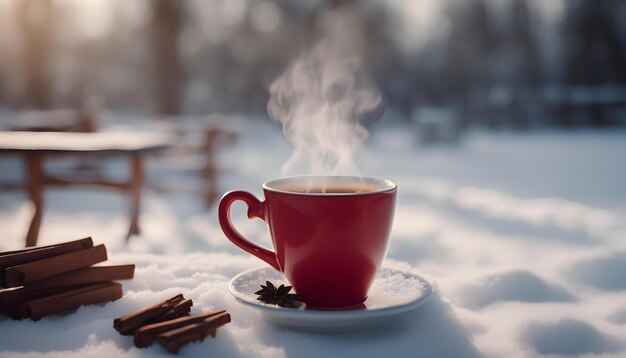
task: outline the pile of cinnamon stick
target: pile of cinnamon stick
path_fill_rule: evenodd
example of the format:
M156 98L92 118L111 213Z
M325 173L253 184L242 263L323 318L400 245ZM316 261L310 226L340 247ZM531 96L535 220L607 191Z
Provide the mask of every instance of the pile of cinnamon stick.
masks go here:
M93 304L117 300L122 297L122 284L113 281L133 278L135 265L103 266L90 267L93 265L107 260L106 246L102 245L94 246L92 237L79 240L52 245L0 253L0 284L4 289L0 287L0 313L5 313L15 319L30 318L37 321L45 316L75 309L83 305Z
M171 353L176 353L182 346L195 341L200 341L210 335L215 338L217 329L231 321L230 314L226 311L209 312L190 316L190 311L193 304L192 299L185 299L183 295L179 294L165 301L114 320L114 327L121 335L134 335L134 345L140 348L148 347L156 341Z

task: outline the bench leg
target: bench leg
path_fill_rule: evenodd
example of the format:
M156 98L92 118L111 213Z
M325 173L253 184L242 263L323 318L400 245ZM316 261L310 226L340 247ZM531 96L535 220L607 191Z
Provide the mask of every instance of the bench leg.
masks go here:
M207 186L204 188L205 192L205 207L208 211L215 202L217 198L217 181L216 170L212 158L208 158L207 165L203 169L202 173L204 178L203 185Z
M143 179L143 164L141 156L137 155L132 157L131 162L131 180L129 189L130 193L130 224L127 239L134 235L138 235L140 231L138 222L139 218L140 201Z
M27 155L26 157L27 177L27 188L29 196L34 206L35 210L26 238L26 247L35 246L38 240L38 236L42 219L43 193L43 161L41 155Z
M205 132L203 147L203 150L206 154L205 161L206 159L206 164L202 171L202 175L204 180L203 185L204 185L203 189L205 194L205 207L207 210L218 200L218 187L217 180L218 169L216 165L215 154L216 149L219 142L220 138L229 140L230 141L235 140L231 133L216 128L212 128Z

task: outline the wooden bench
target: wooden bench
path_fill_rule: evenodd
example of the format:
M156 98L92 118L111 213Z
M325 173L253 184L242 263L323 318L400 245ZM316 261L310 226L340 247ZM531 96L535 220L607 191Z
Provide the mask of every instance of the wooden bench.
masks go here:
M35 210L26 238L26 246L36 246L42 218L43 200L43 190L47 186L94 185L106 188L120 190L129 194L131 207L128 237L139 234L138 218L139 214L141 190L143 182L143 159L145 155L171 146L174 141L172 137L159 134L103 132L91 133L34 132L0 132L0 154L16 154L22 156L25 162L27 174L26 188ZM128 182L114 182L98 177L64 178L45 173L44 168L45 159L56 156L72 156L80 158L98 158L115 156L129 158L130 178Z
M94 132L96 129L96 116L88 111L73 109L53 109L55 110L35 111L21 111L13 120L8 123L8 129L12 131L56 132Z
M164 121L151 121L151 125L176 135L179 140L176 145L166 151L160 152L157 159L150 161L154 169L164 174L159 181L152 181L148 184L151 189L164 193L173 192L192 196L196 199L202 199L207 210L217 201L219 193L218 182L219 169L216 156L220 149L233 144L236 140L239 127L231 121L231 117L215 114L201 117L178 116L170 116ZM182 173L200 179L199 187L195 185L181 185L175 181L167 180L168 174Z

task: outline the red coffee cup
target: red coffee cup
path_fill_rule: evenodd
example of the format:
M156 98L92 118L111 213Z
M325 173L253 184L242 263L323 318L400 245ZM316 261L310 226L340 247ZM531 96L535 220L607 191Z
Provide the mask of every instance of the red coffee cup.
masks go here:
M219 222L224 233L235 245L263 260L284 274L304 302L311 306L336 307L351 305L363 302L386 253L394 215L397 186L388 180L347 176L300 176L269 180L262 185L266 201L260 201L250 193L243 191L230 191L223 196L219 205ZM275 252L271 251L252 243L241 236L233 226L230 219L230 206L237 200L243 200L248 206L248 218L258 217L267 222Z

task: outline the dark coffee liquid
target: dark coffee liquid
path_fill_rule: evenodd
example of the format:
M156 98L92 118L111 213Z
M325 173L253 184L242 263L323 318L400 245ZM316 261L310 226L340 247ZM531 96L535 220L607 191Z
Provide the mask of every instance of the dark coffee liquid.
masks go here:
M287 184L275 187L279 190L297 193L307 193L330 194L355 194L381 191L383 188L367 183L330 183L323 185L317 183L309 185L300 183L301 184Z

